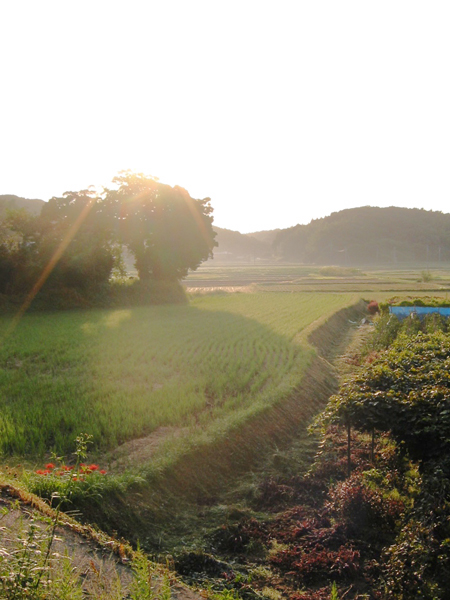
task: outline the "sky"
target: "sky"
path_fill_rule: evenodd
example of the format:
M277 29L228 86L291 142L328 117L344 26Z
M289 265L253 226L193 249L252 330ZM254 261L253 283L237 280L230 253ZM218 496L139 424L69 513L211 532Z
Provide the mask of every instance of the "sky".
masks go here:
M158 177L162 182L185 187L194 198L211 197L215 225L244 233L293 226L347 208L368 205L414 207L450 213L450 1L359 0L76 0L0 0L0 193L47 200L62 193L109 184L116 173L128 169Z

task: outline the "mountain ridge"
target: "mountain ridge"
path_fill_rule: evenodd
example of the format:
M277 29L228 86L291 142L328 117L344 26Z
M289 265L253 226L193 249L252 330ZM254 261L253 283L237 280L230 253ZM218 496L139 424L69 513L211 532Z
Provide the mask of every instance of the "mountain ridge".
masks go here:
M252 262L259 260L267 261L275 259L310 264L334 264L338 265L385 264L403 262L450 262L450 213L415 208L362 206L333 212L329 215L315 219L306 225L300 224L287 228L244 233L234 230L213 226L217 236L218 247L214 250L214 260L221 262L241 261ZM14 195L0 195L0 218L10 209L26 209L37 216L45 201L38 199L29 199Z

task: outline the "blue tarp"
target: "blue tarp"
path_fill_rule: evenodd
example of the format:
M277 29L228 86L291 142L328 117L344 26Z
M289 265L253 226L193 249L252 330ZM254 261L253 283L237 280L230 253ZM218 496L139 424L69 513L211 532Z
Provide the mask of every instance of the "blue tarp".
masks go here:
M450 307L434 307L412 306L389 306L389 312L401 319L403 319L409 316L413 313L419 317L427 315L427 314L436 313L446 317L450 317Z

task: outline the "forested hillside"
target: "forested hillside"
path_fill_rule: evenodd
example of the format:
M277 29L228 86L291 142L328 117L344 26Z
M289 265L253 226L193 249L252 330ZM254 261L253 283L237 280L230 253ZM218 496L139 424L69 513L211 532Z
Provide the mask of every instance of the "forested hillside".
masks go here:
M272 245L280 229L275 229L273 230L268 230L253 232L246 234L247 236L255 239L266 244Z
M266 259L272 257L272 247L270 243L256 239L250 234L242 234L239 232L221 228L214 226L213 228L217 235L216 239L218 246L214 253L214 258L218 261L227 261L240 260L251 261L264 258Z
M274 244L277 254L286 260L306 263L329 264L391 264L410 261L428 263L426 262L450 261L450 214L419 209L410 209L393 207L383 208L366 206L361 208L349 209L334 213L327 217L311 221L308 225L298 225L281 231L277 234Z
M12 210L25 209L29 212L35 215L39 214L45 201L37 199L28 199L16 196L17 195L0 195L0 216L3 216L7 210Z

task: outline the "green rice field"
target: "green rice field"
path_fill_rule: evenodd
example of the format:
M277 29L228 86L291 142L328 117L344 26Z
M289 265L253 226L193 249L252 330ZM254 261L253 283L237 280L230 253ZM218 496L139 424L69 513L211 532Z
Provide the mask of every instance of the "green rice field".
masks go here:
M198 292L202 290L221 289L235 291L246 287L256 291L326 292L357 292L366 297L382 294L402 293L413 292L419 293L446 294L450 292L450 265L437 263L424 269L423 265L406 264L396 267L392 265L388 268L377 268L327 267L300 265L265 264L247 265L220 265L210 261L201 266L197 271L190 273L183 283L189 292Z
M125 441L149 434L160 426L188 427L193 425L206 427L221 416L244 409L256 402L276 403L285 397L301 380L313 352L306 342L305 331L358 298L352 293L259 293L196 295L188 305L155 306L118 310L97 310L26 314L12 330L11 317L0 318L0 452L4 455L37 456L52 450L62 454L72 451L74 437L81 432L92 433L97 449L111 449Z

